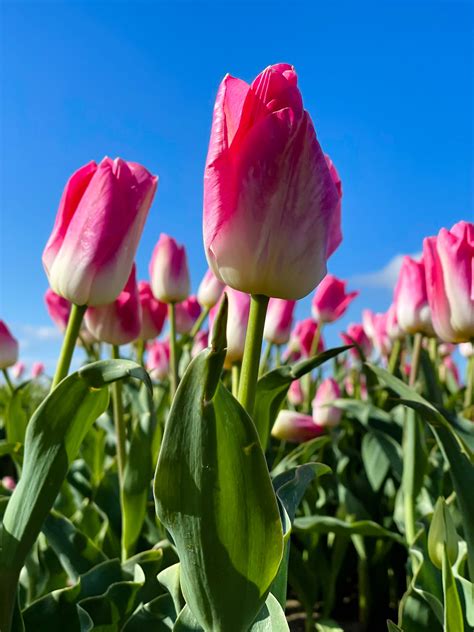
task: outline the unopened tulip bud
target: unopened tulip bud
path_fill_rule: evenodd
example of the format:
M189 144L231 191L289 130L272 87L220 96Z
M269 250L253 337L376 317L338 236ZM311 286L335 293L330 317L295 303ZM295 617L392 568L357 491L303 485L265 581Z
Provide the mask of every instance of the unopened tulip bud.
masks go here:
M301 405L304 401L304 395L300 380L293 380L290 385L287 396L288 400L293 406L297 406Z
M311 416L288 410L280 410L271 432L272 436L279 439L294 443L301 443L322 435L325 432L322 426L316 424Z
M71 304L68 300L57 294L50 288L47 288L45 295L45 301L48 313L51 318L60 331L64 332L67 326L68 321L71 308Z
M310 116L304 109L295 71L291 65L279 63L267 68L249 85L228 75L223 79L217 95L204 177L204 240L207 259L216 276L229 286L246 293L293 300L301 298L313 290L326 273L326 259L341 241L340 220L340 204L341 190L319 145Z
M152 255L149 271L150 275L152 291L156 299L166 303L176 303L184 301L188 297L190 290L190 280L186 252L184 246L180 245L171 237L162 233L156 245Z
M141 311L136 280L135 266L134 266L125 287L116 300L111 304L88 308L85 315L86 326L97 340L118 346L130 343L139 337L141 326Z
M387 325L388 313L375 313L367 309L362 311L362 322L365 332L371 340L375 349L381 354L385 356L389 354L392 346L391 341L387 333Z
M363 325L359 324L350 324L345 332L341 332L340 335L345 345L352 345L356 344L362 352L365 358L369 357L372 351L372 344L364 329ZM360 359L360 356L357 348L353 347L350 352L355 358Z
M447 556L451 567L456 562L458 551L458 536L448 507L444 499L440 497L436 503L428 535L428 551L431 562L438 568L442 569L443 549L446 548Z
M11 372L13 376L16 380L19 380L22 376L25 370L25 363L21 361L17 361L13 366L11 370Z
M358 296L359 292L355 291L346 294L346 282L341 280L328 273L317 288L312 301L312 314L315 320L320 323L330 323L335 321L341 317L346 311L351 302Z
M13 365L17 362L19 350L18 341L13 336L4 321L0 320L0 369L5 369Z
M228 308L226 334L227 340L227 350L224 368L230 368L233 364L242 360L244 352L246 334L250 308L250 297L248 294L226 287L224 291L227 295L228 303ZM212 331L214 320L217 315L220 303L210 310L209 318L210 328Z
M10 476L6 476L1 479L1 483L4 488L10 491L14 490L16 486L15 480Z
M75 304L92 306L110 304L118 297L130 274L139 240L156 190L158 179L139 164L116 159L104 158L99 165L94 162L87 164L72 175L64 190L53 230L43 253L43 263L51 288L58 294Z
M474 337L474 224L462 221L453 226L449 231L443 228L436 237L425 238L423 246L423 254L425 265L428 299L431 310L433 327L437 335L444 341L456 343L471 341Z
M194 358L200 352L208 347L208 331L199 330L193 340L193 345L191 351L191 356Z
M216 277L212 270L208 269L201 282L198 289L197 298L201 306L209 309L216 305L222 294L225 284Z
M201 312L201 307L195 296L191 296L182 302L177 304L175 309L176 327L176 332L179 334L188 334L191 330L194 324L199 317Z
M281 345L286 344L289 340L293 321L293 317L296 301L275 298L271 298L269 302L264 329L264 339L270 343L277 345Z
M302 357L306 358L310 357L318 330L318 325L312 318L308 318L301 321L297 322L290 336L289 346L289 351L299 353ZM324 343L321 335L318 340L317 353L324 351Z
M431 312L428 301L425 273L425 268L423 260L418 262L408 256L404 256L402 263L397 284L395 288L394 299L397 321L402 330L410 334L421 333L430 336L434 334L431 318Z
M41 362L35 362L32 364L31 371L31 375L33 379L40 377L44 372L45 370L45 365Z
M169 340L157 340L150 344L147 349L147 360L146 365L148 370L153 378L159 381L163 381L167 378L169 370L170 354Z
M459 346L459 351L462 356L466 358L468 358L474 355L474 344L469 342L465 342L467 343L460 343Z
M150 284L144 280L137 283L142 316L142 322L140 336L140 340L150 340L159 336L162 331L167 314L167 305L154 297L152 293Z
M325 427L332 427L337 426L340 422L342 414L342 410L336 407L330 405L341 396L340 388L337 382L332 378L327 378L320 383L312 403L313 421L320 426Z

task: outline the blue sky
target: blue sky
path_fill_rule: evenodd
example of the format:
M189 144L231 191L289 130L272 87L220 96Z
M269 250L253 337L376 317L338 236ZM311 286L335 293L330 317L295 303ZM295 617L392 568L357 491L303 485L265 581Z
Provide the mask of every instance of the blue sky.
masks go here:
M2 80L0 276L0 313L21 341L26 360L44 359L51 367L59 344L42 302L47 283L41 264L41 252L51 230L63 185L74 170L91 159L100 160L105 154L139 162L160 176L160 184L137 256L139 275L146 278L151 251L161 231L187 244L195 288L206 268L201 236L202 178L214 98L219 82L226 72L249 81L268 64L285 61L296 66L305 104L313 118L321 145L332 157L343 179L343 244L329 262L329 270L362 290L341 326L360 318L361 308L387 309L391 298L390 274L379 274L397 254L419 252L423 237L462 219L473 219L473 2L445 1L309 2L198 2L27 2L7 0L1 4ZM329 341L336 342L339 327L335 325ZM304 316L306 302L298 310Z

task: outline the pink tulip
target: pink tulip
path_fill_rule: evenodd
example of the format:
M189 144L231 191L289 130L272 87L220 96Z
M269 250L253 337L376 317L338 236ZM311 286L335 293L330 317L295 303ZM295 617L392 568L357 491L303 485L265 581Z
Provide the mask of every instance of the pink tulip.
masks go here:
M397 284L395 288L394 301L397 319L398 323L402 330L410 334L421 333L431 336L434 333L431 321L431 314L428 302L425 274L424 261L416 261L408 256L404 256L401 267Z
M162 381L166 379L169 371L170 353L169 340L156 340L148 346L147 360L146 364L151 376L158 381Z
M461 382L460 377L459 370L456 364L451 356L447 354L442 360L442 366L440 366L440 374L442 369L445 371L449 371L451 374L457 386L461 388Z
M224 368L230 368L235 363L241 361L243 357L247 327L250 307L250 297L248 294L226 287L224 291L227 295L228 301L228 312L226 333L227 339L227 350ZM211 309L209 316L209 323L211 332L213 325L220 303Z
M324 428L320 425L316 424L312 416L288 410L280 410L271 432L273 437L286 441L294 443L299 443L304 442L324 434Z
M180 303L176 304L176 332L180 334L188 334L191 330L194 324L199 317L201 312L201 307L195 296L191 296Z
M149 270L152 290L156 299L166 303L176 303L184 301L188 297L190 290L190 281L186 251L184 246L180 245L171 237L162 233L154 249L151 260Z
M19 380L22 376L25 370L25 363L21 361L17 361L13 366L11 370L11 372L13 376L16 380Z
M297 406L301 405L304 401L304 395L300 380L293 380L290 385L287 396L288 400L293 406Z
M330 405L334 400L339 398L341 393L338 383L332 378L327 378L322 381L317 390L314 398L312 404L313 419L315 423L322 427L333 427L339 424L343 411L336 407Z
M157 187L158 178L152 175L139 164L116 159L104 158L99 165L92 161L74 173L65 187L52 233L43 252L43 262L52 290L77 305L103 305L112 303L122 290L130 274L139 240Z
M16 483L12 476L5 476L1 479L1 483L4 488L10 491L14 490L16 486Z
M15 364L18 360L19 348L18 341L13 336L4 321L0 320L0 369L5 369Z
M474 344L469 342L465 342L467 343L463 343L459 344L459 351L462 356L466 358L472 357L474 354Z
M458 343L471 341L474 337L474 224L462 221L453 226L452 230L441 229L437 237L429 237L424 240L423 251L425 265L428 299L431 310L433 326L436 333L443 341Z
M346 294L346 282L341 280L328 273L319 285L312 300L312 313L315 320L321 323L330 323L335 321L341 317L346 311L350 304L360 292L354 291Z
M71 308L71 304L68 300L57 294L50 288L48 288L44 297L48 313L51 318L60 331L64 332L67 326L68 321Z
M305 358L309 358L310 357L316 333L318 329L318 325L312 318L308 318L301 321L297 322L291 334L289 344L289 351L298 353ZM317 349L317 353L324 351L324 343L321 335L320 336Z
M200 352L208 347L208 342L209 332L201 330L195 336L193 341L193 345L191 351L191 356L194 358Z
M341 242L340 221L338 214L340 191L317 140L310 116L304 109L294 68L287 64L276 64L265 69L250 85L227 74L222 81L216 99L209 147L204 176L204 241L207 259L216 276L230 286L243 292L293 300L304 297L319 283L326 273L326 260Z
M199 286L197 296L199 303L204 307L209 309L216 305L220 298L225 285L215 276L212 270L208 269Z
M438 353L441 358L450 355L454 352L456 348L456 344L443 342L438 345ZM426 347L429 345L425 345Z
M395 303L392 303L390 307L386 313L386 318L385 327L386 333L390 342L394 342L396 340L400 340L404 338L404 332L400 326L398 322L396 307Z
M45 365L41 362L35 362L32 364L31 371L31 375L33 379L40 377L44 372L45 370Z
M372 351L372 344L364 329L363 325L359 324L350 324L348 327L346 332L341 332L340 336L345 345L353 345L354 343L359 346L365 358L369 357ZM356 348L352 348L350 352L356 359L360 358L358 350Z
M367 383L366 385L365 375L362 373L358 373L357 378L359 381L360 399L367 400L368 396ZM350 375L347 375L344 379L344 388L346 392L349 397L354 397L356 391L354 382Z
M85 315L85 322L88 329L97 340L118 346L130 343L138 338L141 330L141 310L136 279L135 264L125 287L112 304L88 308Z
M265 323L264 334L264 339L271 343L278 345L286 344L289 341L291 329L293 322L293 317L296 301L275 298L271 298L269 302Z
M371 340L374 347L381 355L389 355L391 347L391 342L387 332L387 323L388 313L375 313L367 309L362 311L362 322L365 332Z
M167 313L167 305L164 303L155 299L152 293L150 284L146 281L141 281L137 283L142 315L142 322L140 336L140 340L149 340L159 336L163 328Z

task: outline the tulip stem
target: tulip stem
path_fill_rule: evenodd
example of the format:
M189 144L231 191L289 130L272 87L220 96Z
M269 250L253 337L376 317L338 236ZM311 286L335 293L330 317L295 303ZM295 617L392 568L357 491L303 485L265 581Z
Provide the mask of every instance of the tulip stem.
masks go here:
M3 368L2 371L6 384L10 392L10 394L13 394L14 392L14 388L10 378L8 372L7 368Z
M123 545L124 533L125 510L124 503L124 479L126 460L126 431L124 417L122 394L122 385L120 379L111 384L114 424L116 436L116 450L120 497L122 521L122 560L126 560L127 552ZM112 357L115 361L121 359L118 345L112 345Z
M317 323L317 327L311 344L309 358L313 358L314 355L317 355L319 344L321 337L322 327L322 323ZM305 380L306 382L306 410L309 411L311 407L312 395L312 370L307 373Z
M240 376L240 372L241 366L240 362L235 362L237 363L232 364L231 374L232 390L232 395L236 398L238 397L238 393Z
M239 388L239 394L238 399L251 417L252 417L254 406L259 368L261 350L266 313L268 305L269 298L263 295L251 295L250 311L243 358Z
M410 372L409 379L409 386L412 387L415 385L418 374L418 372L420 361L420 357L422 345L422 338L423 338L421 333L416 333L414 337L413 347L412 351Z
M272 348L272 343L268 342L267 343L267 344L261 360L259 371L259 375L263 375L267 370L267 366Z
M466 386L464 406L466 408L472 407L474 400L474 355L471 355L468 359L467 363L466 374Z
M388 366L388 370L393 376L399 367L401 352L401 339L396 339L393 344L389 359Z
M281 350L282 346L281 345L277 345L276 347L275 354L275 367L277 368L281 366Z
M144 356L146 348L146 341L140 338L137 342L136 355L137 353L137 361L140 365L144 366Z
M70 313L67 326L63 340L62 346L51 388L52 391L58 384L63 379L67 376L70 366L76 343L87 306L86 305L80 306L73 304Z
M210 311L208 307L206 307L200 314L199 316L195 322L189 334L189 338L193 339L199 331L202 325L206 319Z
M178 384L178 372L177 353L176 330L176 320L175 303L168 303L168 315L170 331L170 399L173 400Z

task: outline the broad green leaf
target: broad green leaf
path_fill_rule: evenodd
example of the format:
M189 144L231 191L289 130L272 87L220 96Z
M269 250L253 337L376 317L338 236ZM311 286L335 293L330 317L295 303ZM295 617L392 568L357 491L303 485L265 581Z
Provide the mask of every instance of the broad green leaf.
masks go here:
M390 468L390 461L387 455L381 440L375 433L368 433L363 436L361 448L361 454L368 480L373 490L378 492Z
M123 627L121 632L169 632L172 628L177 615L170 595L166 594L158 597L147 603L143 604L132 614Z
M184 600L181 592L180 577L180 563L176 563L160 572L158 576L158 580L168 591L173 601L176 613L179 613L185 606Z
M313 531L317 533L334 533L338 535L345 535L349 537L355 535L369 536L393 539L403 545L405 540L398 534L387 529L372 521L366 520L362 520L351 522L346 522L330 516L320 516L316 515L296 519L294 523L294 528L299 531Z
M283 609L279 602L274 595L270 592L262 609L250 628L249 632L287 632L289 629L285 614Z
M317 621L315 628L317 632L344 632L343 630L337 622L330 620Z
M100 563L106 560L106 557L100 549L83 533L75 527L71 521L56 512L52 511L47 517L43 525L42 530L51 546L71 579L76 580L78 576L84 573Z
M150 379L143 368L130 361L116 360L95 363L85 367L65 378L48 396L38 408L29 422L26 433L24 466L20 480L11 497L4 515L0 546L0 577L10 585L19 572L28 551L35 540L48 513L60 489L69 467L76 455L83 439L94 421L108 406L108 390L103 388L112 381L128 376L138 377L146 382Z
M25 434L28 422L28 418L23 406L22 401L25 384L16 389L9 400L5 417L5 426L7 441L10 443L18 443L23 444L25 439Z
M389 619L387 622L388 630L388 632L404 632L401 628L391 621Z
M251 419L220 381L225 354L225 322L216 327L211 348L203 351L191 362L178 388L166 426L156 472L154 486L157 515L173 537L180 559L181 586L186 602L202 627L217 632L240 632L250 625L264 603L271 584L278 571L283 552L283 532L276 499L257 433Z
M255 405L254 420L264 451L266 448L269 434L278 412L286 397L289 388L292 382L313 370L324 363L352 347L348 345L328 350L310 359L291 366L282 366L262 376L258 381Z
M276 465L272 470L271 473L274 478L284 472L288 471L296 466L310 462L314 457L315 453L331 442L330 436L324 435L303 443L299 445L291 451L283 458Z

